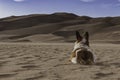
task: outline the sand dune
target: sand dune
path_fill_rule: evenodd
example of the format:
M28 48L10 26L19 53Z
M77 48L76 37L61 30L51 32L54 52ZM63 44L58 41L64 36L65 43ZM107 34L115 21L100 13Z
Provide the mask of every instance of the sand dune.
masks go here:
M0 80L120 80L120 75L119 77L120 71L120 49L120 45L118 45L120 42L120 17L111 17L97 18L93 18L86 16L80 16L70 13L55 13L53 14L38 14L19 16L13 16L0 19ZM73 48L73 44L67 42L74 42L76 38L75 37L75 31L78 30L82 33L87 30L90 34L90 41L94 43L91 46L97 57L96 64L92 65L87 65L73 64L69 62L68 61L71 52ZM43 42L47 42L48 43L43 43ZM109 42L109 44L107 43L105 42Z
M86 16L80 16L70 13L54 13L52 14L35 14L29 15L17 16L5 17L7 18L0 19L0 41L5 42L20 42L24 41L33 42L72 42L76 39L74 37L75 33L73 33L77 30L79 30L82 34L82 32L87 31L91 34L90 39L99 42L116 42L120 41L120 17L106 17L94 18ZM54 35L50 37L49 36L49 40L44 40L44 36L45 37L48 35ZM43 39L41 38L40 40L40 38L42 35ZM40 36L36 36L36 35L40 35ZM33 39L34 38L36 39Z
M120 49L120 45L110 44L92 44L91 46L97 57L96 64L94 65L88 66L90 65L82 65L69 63L68 60L69 57L73 47L73 44L67 43L43 43L0 43L0 80L120 80L120 75L119 77L120 71Z

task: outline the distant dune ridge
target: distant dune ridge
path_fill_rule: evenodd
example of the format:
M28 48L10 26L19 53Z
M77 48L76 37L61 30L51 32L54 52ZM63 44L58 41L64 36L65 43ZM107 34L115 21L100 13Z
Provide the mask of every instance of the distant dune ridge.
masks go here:
M80 16L70 13L55 13L51 14L36 14L20 16L12 16L0 19L0 41L7 42L7 41L10 42L73 42L75 39L75 31L78 30L82 33L82 32L87 31L90 33L90 37L91 41L100 41L105 42L103 41L114 42L120 42L120 17L104 17L94 18L86 16Z

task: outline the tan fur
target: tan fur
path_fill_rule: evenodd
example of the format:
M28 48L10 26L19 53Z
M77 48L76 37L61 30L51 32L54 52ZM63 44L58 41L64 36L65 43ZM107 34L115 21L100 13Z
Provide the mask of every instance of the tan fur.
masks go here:
M70 57L69 61L71 61L73 57L76 57L76 53L74 52L72 52Z
M76 57L76 51L79 49L81 48L79 48L77 49L71 53L71 55L69 60L70 62L72 58L75 57Z

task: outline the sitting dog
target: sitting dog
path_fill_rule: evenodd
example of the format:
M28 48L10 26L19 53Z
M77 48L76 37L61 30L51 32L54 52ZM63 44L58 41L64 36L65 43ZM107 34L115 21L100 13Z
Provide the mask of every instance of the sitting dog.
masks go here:
M89 41L89 33L87 32L85 32L84 36L81 36L79 32L77 30L76 32L76 37L77 39L75 43L74 48L71 54L70 61L73 63L77 63L85 65L90 65L95 63L95 58L93 53L91 49L90 50Z

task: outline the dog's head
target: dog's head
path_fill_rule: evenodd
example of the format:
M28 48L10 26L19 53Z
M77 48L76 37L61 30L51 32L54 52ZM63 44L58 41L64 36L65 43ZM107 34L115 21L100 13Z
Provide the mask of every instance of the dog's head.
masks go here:
M82 48L85 47L83 48L87 47L85 48L89 47L89 33L87 32L86 31L82 37L78 31L76 31L76 41L74 46L74 50L80 48Z

